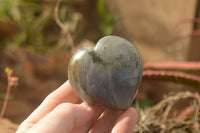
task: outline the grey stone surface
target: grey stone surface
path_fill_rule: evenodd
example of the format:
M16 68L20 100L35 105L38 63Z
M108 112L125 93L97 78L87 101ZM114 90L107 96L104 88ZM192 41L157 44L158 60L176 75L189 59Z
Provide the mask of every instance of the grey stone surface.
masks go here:
M141 80L143 67L141 58L137 50L134 45L133 45L128 41L122 38L114 36L105 37L98 41L97 45L94 47L89 47L83 48L76 52L74 56L71 58L68 69L68 77L73 89L78 96L83 100L89 103L97 106L101 106L113 109L118 109L122 110L126 109L130 106L137 91L139 84Z

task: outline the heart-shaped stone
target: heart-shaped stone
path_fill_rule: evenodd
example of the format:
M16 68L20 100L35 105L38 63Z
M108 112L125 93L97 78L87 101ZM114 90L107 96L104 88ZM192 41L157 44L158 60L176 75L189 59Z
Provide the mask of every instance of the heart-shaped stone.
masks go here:
M143 68L142 61L140 55L134 45L128 41L120 37L114 36L106 36L98 41L95 47L88 47L82 48L75 53L71 59L68 68L68 78L71 85L76 94L84 101L88 103L93 105L106 107L106 108L123 110L127 109L131 104L137 91L139 84L141 80Z

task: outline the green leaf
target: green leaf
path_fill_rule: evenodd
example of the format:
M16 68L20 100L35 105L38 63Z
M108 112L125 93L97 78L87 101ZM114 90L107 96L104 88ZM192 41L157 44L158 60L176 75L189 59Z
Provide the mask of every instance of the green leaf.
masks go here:
M97 0L97 11L98 13L102 20L104 18L106 14L106 10L104 0Z
M97 12L99 16L101 22L100 25L100 29L102 33L104 36L109 35L112 33L114 26L116 22L119 18L117 15L113 15L106 7L105 2L104 4L104 0L98 0L97 3Z

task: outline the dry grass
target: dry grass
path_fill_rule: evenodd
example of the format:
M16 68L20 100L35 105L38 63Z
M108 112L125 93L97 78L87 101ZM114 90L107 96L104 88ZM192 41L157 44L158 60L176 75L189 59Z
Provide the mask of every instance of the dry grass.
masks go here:
M134 133L163 133L198 133L200 132L199 125L199 114L200 96L198 93L184 92L180 92L180 93L168 95L160 102L156 105L152 107L145 110L138 109L139 120L134 130ZM188 100L189 101L189 105L187 105L186 109L185 107L181 109L182 110L176 108L179 103L184 100Z

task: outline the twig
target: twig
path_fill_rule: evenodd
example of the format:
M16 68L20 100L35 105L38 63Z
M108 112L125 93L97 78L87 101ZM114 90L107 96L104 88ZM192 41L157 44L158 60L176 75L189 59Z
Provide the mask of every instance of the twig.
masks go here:
M182 25L180 24L191 23L200 23L200 18L189 18L185 19L182 19L175 24L173 28L174 30L178 28L178 26Z
M187 38L196 36L200 36L200 30L196 29L195 30L190 33L189 33L182 35L176 36L173 38L171 40L172 43L182 40ZM188 23L192 23L199 24L200 22L200 18L190 18L186 19L183 19L179 21L174 25L173 30L176 30L178 27L179 26L182 24Z
M200 36L200 30L196 30L192 31L191 33L189 33L182 35L176 36L173 38L172 38L170 42L173 43L174 43L181 40L189 38L189 37Z
M70 32L69 28L67 24L65 25L63 24L59 18L58 13L59 15L58 10L59 12L59 8L61 1L62 0L57 0L54 11L54 17L57 24L63 31L64 35L65 33L67 37L71 48L73 53L74 51L74 44L71 33Z
M3 106L1 111L0 118L0 123L2 119L6 109L7 105L10 92L12 87L17 85L18 79L19 78L15 77L12 76L13 72L10 68L7 67L5 70L6 74L7 74L7 78L8 82L7 90Z
M199 105L200 95L197 93L185 92L181 92L176 94L167 96L160 102L156 105L148 109L144 110L140 110L139 115L139 120L134 130L134 133L147 132L161 132L165 133L172 132L182 132L186 131L191 132L189 131L199 132L199 120L198 122ZM195 114L190 116L192 117L186 121L185 122L182 118L181 120L175 116L173 117L170 116L170 113L176 112L173 107L179 103L178 101L180 101L184 99L189 99L193 101L193 106L193 111L189 113L184 111L182 114L187 116L180 116L183 118L188 118L190 113L191 113Z
M57 23L60 28L67 32L69 32L69 31L68 27L63 24L60 20L58 16L59 7L61 2L61 0L57 0L54 11L54 15L56 23Z
M199 129L199 116L198 118L199 112L199 99L198 101L194 101L194 106L195 104L194 109L195 107L194 112L194 116L193 120L194 126L194 128L197 132Z

